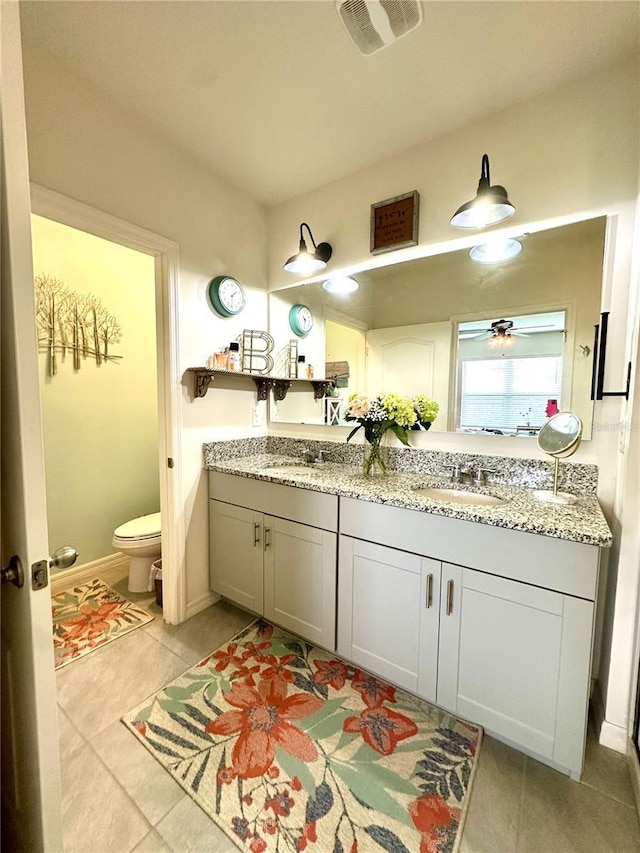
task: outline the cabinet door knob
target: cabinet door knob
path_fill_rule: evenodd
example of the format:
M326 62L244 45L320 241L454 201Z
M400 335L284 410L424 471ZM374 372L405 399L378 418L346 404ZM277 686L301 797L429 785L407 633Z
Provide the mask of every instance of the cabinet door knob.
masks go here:
M433 601L433 574L431 573L427 575L426 592L426 608L428 609L432 607Z
M270 543L270 528L265 528L264 531L264 550L265 550L269 547Z
M258 523L254 523L254 547L258 547L257 546L260 542L260 524Z
M447 589L446 612L446 616L451 615L453 609L453 605L454 583L452 579L447 582Z

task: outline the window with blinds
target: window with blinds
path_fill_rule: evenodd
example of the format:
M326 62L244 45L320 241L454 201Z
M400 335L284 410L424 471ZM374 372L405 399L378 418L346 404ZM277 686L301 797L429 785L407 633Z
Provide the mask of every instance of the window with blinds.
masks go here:
M460 428L465 429L492 429L514 434L519 426L540 427L547 418L545 411L548 399L555 399L561 409L562 355L554 356L505 357L474 359L463 359L461 365L461 397Z

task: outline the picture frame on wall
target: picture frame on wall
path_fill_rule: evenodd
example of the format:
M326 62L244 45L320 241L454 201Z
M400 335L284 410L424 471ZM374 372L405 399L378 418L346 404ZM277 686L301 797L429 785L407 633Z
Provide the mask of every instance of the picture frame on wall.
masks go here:
M373 255L418 245L419 207L420 199L419 192L415 190L371 205L370 228L370 250Z

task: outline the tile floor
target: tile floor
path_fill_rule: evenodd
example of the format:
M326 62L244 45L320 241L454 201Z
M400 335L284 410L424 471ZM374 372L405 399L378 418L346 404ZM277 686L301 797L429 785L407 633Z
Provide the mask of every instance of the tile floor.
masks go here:
M62 771L65 853L237 853L237 849L120 722L121 716L243 628L253 617L223 602L177 626L166 626L152 596L127 594L126 581L120 575L105 573L103 579L156 616L153 622L61 669L57 676ZM579 784L489 737L484 739L459 853L639 853L640 828L624 756L600 746L591 730L587 750L586 769Z

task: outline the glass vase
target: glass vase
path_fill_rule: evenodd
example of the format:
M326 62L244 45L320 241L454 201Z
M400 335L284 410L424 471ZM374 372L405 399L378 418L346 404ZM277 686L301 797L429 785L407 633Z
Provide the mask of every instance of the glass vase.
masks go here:
M364 477L383 476L387 475L387 448L384 441L385 437L385 433L373 437L364 444L363 473Z

